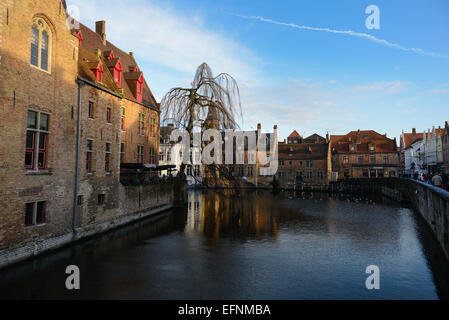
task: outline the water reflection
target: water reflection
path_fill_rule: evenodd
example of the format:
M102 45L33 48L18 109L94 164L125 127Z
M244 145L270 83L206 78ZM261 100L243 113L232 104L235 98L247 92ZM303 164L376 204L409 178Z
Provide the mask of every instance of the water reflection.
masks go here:
M367 198L355 195L337 195L301 193L273 193L261 190L237 193L226 191L193 191L189 193L189 203L186 210L169 212L0 271L0 298L27 299L43 298L82 299L108 298L113 299L358 299L433 299L449 297L449 271L448 264L429 229L421 218L408 209L380 197ZM82 273L81 290L77 292L65 290L65 267L70 264L78 265ZM369 291L364 287L366 265L377 264L381 271L381 291Z
M212 239L218 239L224 237L236 239L250 238L261 239L277 238L278 229L277 216L274 214L266 197L259 196L257 192L248 192L244 194L236 193L229 190L224 190L219 192L213 191L192 191L189 195L187 224L185 229L186 233L199 232Z

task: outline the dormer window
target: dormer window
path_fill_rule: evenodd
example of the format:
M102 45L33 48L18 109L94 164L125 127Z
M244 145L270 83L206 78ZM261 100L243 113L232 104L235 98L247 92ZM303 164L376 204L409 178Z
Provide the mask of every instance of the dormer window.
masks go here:
M98 82L102 82L102 75L104 71L102 66L101 62L96 66L97 67L92 69L92 70Z
M79 42L79 45L81 48L82 42L84 39L82 35L81 31L76 32L76 30L73 34L78 38Z
M104 57L108 60L110 60L115 59L115 55L114 55L113 51L108 52L106 53L106 57Z
M143 73L139 78L137 82L137 86L136 98L139 102L142 102L143 88Z
M115 82L119 88L121 88L122 74L123 69L122 66L121 62L119 58L114 58L108 61L108 67L112 74ZM112 51L111 54L112 55L113 55Z
M369 150L373 152L375 151L375 145L374 144L370 144L369 146Z

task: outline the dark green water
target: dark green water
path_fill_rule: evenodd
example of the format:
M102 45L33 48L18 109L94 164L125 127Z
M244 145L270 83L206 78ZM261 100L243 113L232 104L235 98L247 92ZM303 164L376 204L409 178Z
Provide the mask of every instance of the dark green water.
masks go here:
M334 198L324 194L274 194L262 191L238 194L192 191L189 195L190 204L187 211L168 212L146 220L0 271L0 299L51 299L55 298L72 299L347 299L447 299L449 295L449 267L439 247L422 219L409 209L398 206L385 199ZM65 288L65 268L69 265L78 265L81 272L81 291L70 291ZM380 269L380 290L367 290L365 285L367 265L377 265Z

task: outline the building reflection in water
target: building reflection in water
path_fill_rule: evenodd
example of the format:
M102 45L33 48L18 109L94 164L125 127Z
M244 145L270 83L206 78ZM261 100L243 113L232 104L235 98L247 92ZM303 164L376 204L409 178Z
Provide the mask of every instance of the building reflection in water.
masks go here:
M194 191L189 192L187 222L185 229L186 233L202 233L207 237L213 239L217 239L221 237L226 237L236 239L254 239L259 240L276 239L278 236L278 217L275 211L266 197L260 196L257 191L250 191L237 193L230 190L224 190L219 193L215 191L208 192Z

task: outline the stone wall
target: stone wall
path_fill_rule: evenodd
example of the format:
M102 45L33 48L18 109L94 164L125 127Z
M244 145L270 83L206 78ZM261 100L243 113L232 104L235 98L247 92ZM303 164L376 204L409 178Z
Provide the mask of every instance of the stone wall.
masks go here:
M114 210L114 214L95 215L95 218L89 223L79 224L76 236L72 231L61 232L54 234L46 234L43 236L37 236L23 243L0 250L0 268L10 265L43 253L69 244L75 241L96 235L138 220L143 219L167 210L173 207L174 199L174 182L168 182L155 185L125 186L118 184L116 190L115 201L119 210Z
M400 187L409 197L413 206L423 217L431 228L442 247L447 257L449 257L449 192L443 190L434 186L417 181L409 180Z

